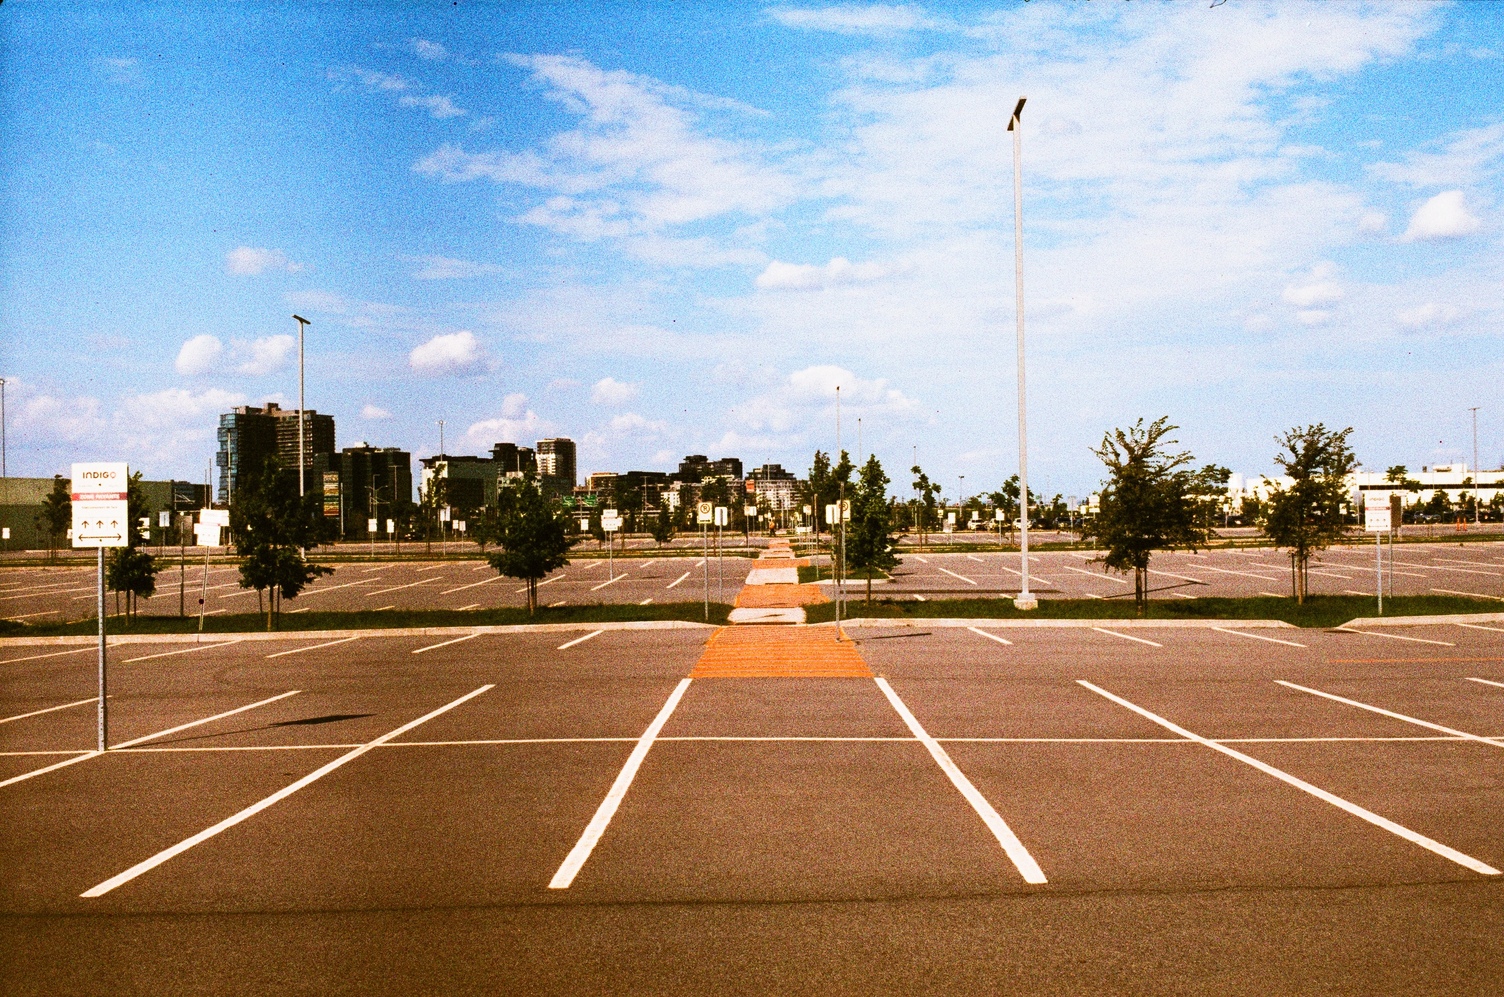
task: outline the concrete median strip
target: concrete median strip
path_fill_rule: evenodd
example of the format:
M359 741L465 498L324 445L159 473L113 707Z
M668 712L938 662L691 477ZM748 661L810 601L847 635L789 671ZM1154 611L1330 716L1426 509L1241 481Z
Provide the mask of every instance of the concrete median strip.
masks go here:
M1459 851L1403 826L1246 754L1194 733L1083 679L1077 679L1078 684L1168 730L1243 763L1408 841L1479 874L1492 876L1501 874L1499 870Z

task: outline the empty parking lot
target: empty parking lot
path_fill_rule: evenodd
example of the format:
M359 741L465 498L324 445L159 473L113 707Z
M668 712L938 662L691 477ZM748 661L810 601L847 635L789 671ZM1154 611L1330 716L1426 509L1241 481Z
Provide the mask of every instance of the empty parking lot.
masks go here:
M487 991L905 992L938 986L1048 993L1092 987L1120 992L1486 992L1504 969L1504 837L1504 623L1327 632L1231 625L1210 627L856 628L842 677L759 677L756 662L729 679L727 649L708 628L594 629L476 635L131 643L112 648L111 752L93 753L92 649L52 645L6 646L0 736L7 992ZM804 640L836 644L831 627L800 628Z

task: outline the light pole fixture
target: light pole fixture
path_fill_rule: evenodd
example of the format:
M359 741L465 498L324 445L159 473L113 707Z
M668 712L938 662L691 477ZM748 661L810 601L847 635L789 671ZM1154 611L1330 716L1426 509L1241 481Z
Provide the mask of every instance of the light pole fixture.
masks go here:
M299 324L299 338L298 342L299 354L298 425L299 455L299 490L300 498L304 497L306 490L306 479L304 392L304 330L311 322L300 316L292 316Z
M5 460L6 456L5 438L6 434L5 417L5 401L4 397L5 379L0 376L0 477L7 477Z
M1010 118L1007 130L1013 133L1015 240L1016 349L1017 353L1020 503L1021 513L1021 590L1013 602L1018 610L1036 610L1039 602L1029 591L1029 521L1027 469L1024 309L1023 282L1021 163L1021 114L1027 97L1020 97Z
M1480 491L1481 479L1481 471L1477 439L1477 417L1478 405L1469 408L1472 416L1473 450L1473 477L1474 483L1473 492L1475 515L1475 526L1481 525L1481 495ZM3 403L0 403L0 411L3 411ZM0 381L1 386L4 381Z

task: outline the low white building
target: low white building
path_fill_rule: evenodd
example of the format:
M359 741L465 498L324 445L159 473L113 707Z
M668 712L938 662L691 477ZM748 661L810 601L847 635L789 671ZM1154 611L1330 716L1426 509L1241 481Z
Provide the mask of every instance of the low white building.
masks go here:
M1356 506L1361 506L1363 492L1380 491L1399 495L1407 508L1428 503L1437 491L1443 492L1454 506L1461 503L1464 495L1476 493L1481 503L1486 507L1499 495L1504 494L1504 470L1474 472L1464 463L1423 467L1421 471L1407 473L1408 484L1389 480L1386 471L1358 471L1348 477L1348 490ZM1276 487L1289 488L1294 481L1286 476L1248 476L1233 473L1229 482L1229 498L1235 506L1245 497L1265 501Z

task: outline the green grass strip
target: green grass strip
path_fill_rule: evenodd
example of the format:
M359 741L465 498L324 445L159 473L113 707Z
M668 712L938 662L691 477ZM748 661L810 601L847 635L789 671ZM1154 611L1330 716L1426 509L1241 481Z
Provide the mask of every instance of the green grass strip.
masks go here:
M1289 598L1263 596L1246 598L1212 597L1181 600L1150 600L1142 617L1131 600L1041 599L1037 611L1018 611L1010 599L985 598L918 601L876 598L870 603L850 593L843 616L849 618L931 619L940 618L1042 619L1162 619L1281 620L1302 628L1334 628L1354 618L1376 616L1376 603L1373 597L1341 595L1310 596L1302 605ZM1423 595L1385 597L1385 616L1415 616L1500 612L1499 602L1451 596ZM806 607L808 623L829 622L835 618L834 603Z
M392 610L378 611L283 613L274 629L278 632L365 629L379 629L680 620L691 622L706 622L703 602L640 605L630 604L602 604L541 608L531 617L524 608L508 607L480 610ZM198 630L198 617L142 616L127 625L122 617L110 617L106 629L110 635L194 633ZM86 635L97 633L97 623L93 618L65 624L25 624L0 620L0 635L15 637ZM204 622L204 633L241 633L266 631L265 614L208 615ZM711 602L709 623L725 626L731 606Z

